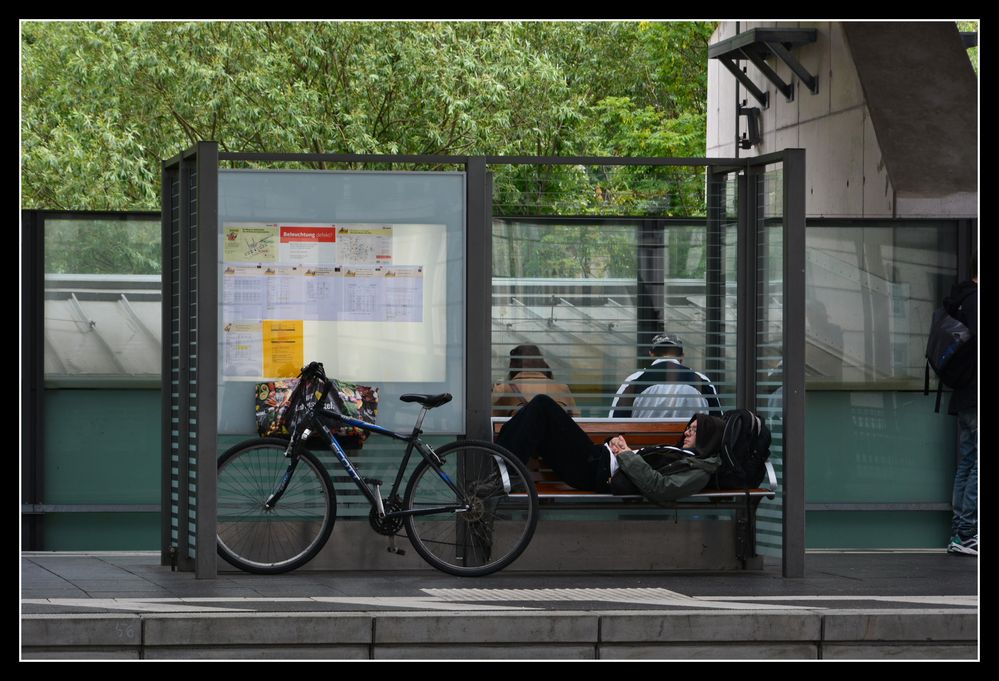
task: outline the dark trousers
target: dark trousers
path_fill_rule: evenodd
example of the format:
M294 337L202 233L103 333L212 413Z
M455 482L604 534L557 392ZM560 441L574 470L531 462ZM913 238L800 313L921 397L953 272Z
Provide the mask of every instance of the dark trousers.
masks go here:
M592 443L589 437L555 401L546 395L537 395L505 424L498 435L497 443L508 449L526 463L532 457L539 457L565 482L577 489L601 492L609 492L610 453L605 446Z

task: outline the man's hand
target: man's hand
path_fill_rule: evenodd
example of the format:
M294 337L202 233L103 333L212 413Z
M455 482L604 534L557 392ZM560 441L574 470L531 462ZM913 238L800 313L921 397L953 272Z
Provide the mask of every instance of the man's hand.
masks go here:
M622 452L627 451L631 451L630 447L627 444L623 436L619 435L611 439L608 443L612 454L616 456Z

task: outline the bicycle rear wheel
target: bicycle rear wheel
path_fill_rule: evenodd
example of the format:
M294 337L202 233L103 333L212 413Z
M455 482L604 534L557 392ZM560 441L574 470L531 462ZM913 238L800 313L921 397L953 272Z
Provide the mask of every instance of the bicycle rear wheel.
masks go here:
M279 487L293 460L284 456L288 441L271 438L245 441L229 449L218 461L217 496L217 545L219 555L234 566L251 573L274 574L294 570L312 559L325 544L333 528L336 509L335 491L326 469L311 452L301 450L284 492L270 509L265 504Z
M489 574L508 566L522 553L532 538L538 518L538 499L534 484L524 464L506 449L488 442L464 441L447 444L435 452L444 463L441 468L450 485L424 460L416 468L406 490L404 508L419 513L404 517L408 536L415 550L432 566L447 573L460 576L480 576Z

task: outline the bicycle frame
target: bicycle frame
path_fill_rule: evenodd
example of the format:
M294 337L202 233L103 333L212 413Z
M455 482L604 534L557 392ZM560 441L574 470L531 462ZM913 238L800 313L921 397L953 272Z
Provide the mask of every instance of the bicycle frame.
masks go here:
M320 552L332 533L337 514L337 491L331 476L334 465L327 457L316 457L317 450L330 450L369 504L368 522L376 533L388 538L388 552L402 556L406 552L395 544L401 534L429 565L454 576L482 576L504 568L519 556L531 541L538 518L538 499L529 471L515 455L490 442L459 439L436 448L422 440L422 425L428 412L449 402L451 395L402 394L401 401L422 406L411 432L397 432L362 420L332 387L336 384L325 377L318 362L305 368L280 419L290 428L290 439L254 438L232 446L218 461L219 508L217 537L218 553L231 564L252 573L277 574L303 566ZM350 434L377 435L405 444L391 488L372 477L363 477L348 456ZM314 448L312 440L324 441Z
M470 507L461 491L441 467L442 462L431 447L420 439L422 423L428 409L423 408L410 435L406 435L320 407L325 395L325 391L307 416L308 424L299 436L297 428L293 431L285 456L291 459L288 469L272 495L268 499L265 506L271 509L279 501L291 479L298 462L297 447L303 446L312 431L311 426L317 426L327 439L328 446L350 478L376 511L379 518L398 518L409 516L435 514L445 510L460 513L468 511ZM381 481L375 481L376 492L372 492L367 482L359 474L342 446L328 426L320 420L320 416L330 418L350 426L407 443L405 452L389 494L389 500L397 497L409 461L415 448L435 472L456 494L462 501L462 507L451 506L433 507L416 510L402 510L386 512L380 489Z

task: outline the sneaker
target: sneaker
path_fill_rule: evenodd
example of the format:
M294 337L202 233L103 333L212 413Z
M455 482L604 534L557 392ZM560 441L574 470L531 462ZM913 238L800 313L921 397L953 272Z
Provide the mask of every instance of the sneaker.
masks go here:
M947 548L948 553L978 556L978 536L976 536L963 540L958 536L954 536Z

